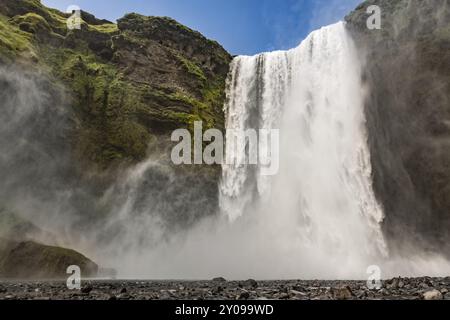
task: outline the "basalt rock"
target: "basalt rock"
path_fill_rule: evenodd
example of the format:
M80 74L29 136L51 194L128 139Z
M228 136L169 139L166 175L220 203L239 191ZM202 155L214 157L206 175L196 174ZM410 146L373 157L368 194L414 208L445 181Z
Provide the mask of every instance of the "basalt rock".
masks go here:
M429 251L449 252L450 235L448 231L450 227L450 40L450 6L447 0L369 0L361 4L346 18L348 27L352 34L365 62L365 71L363 78L369 89L369 95L366 102L366 114L372 161L375 193L384 207L385 217L383 228L392 250L407 252L411 248L423 248ZM380 30L369 30L366 23L369 16L366 9L371 5L379 5L382 14Z

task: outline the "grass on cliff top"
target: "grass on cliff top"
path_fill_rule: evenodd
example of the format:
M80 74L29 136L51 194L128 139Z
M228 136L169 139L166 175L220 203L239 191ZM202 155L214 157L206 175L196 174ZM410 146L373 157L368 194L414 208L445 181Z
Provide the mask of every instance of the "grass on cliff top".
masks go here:
M88 23L88 27L91 31L94 30L103 33L109 33L109 34L118 32L118 29L117 24L111 23L104 23L106 24L96 25L89 25Z

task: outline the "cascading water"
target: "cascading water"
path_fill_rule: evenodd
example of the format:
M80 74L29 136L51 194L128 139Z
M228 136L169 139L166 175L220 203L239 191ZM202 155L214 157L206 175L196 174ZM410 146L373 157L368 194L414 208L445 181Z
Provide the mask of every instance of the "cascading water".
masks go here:
M381 267L383 277L428 275L445 276L450 268L448 260L441 255L412 248L402 255L397 252L388 252L380 227L384 212L375 198L372 188L371 165L363 108L365 91L361 78L362 66L343 22L315 31L296 49L234 59L228 81L226 115L227 129L278 129L280 140L279 154L273 153L270 158L279 157L279 172L272 176L263 176L261 165L223 165L219 204L222 214L213 215L216 210L216 187L209 174L202 180L195 171L180 175L171 164L166 151L169 141L160 141L146 161L123 173L99 200L96 196L96 187L68 178L74 171L66 139L70 116L63 105L64 93L52 88L48 79L11 69L0 69L0 83L4 109L0 143L3 152L0 160L3 183L0 187L0 202L9 206L44 230L55 231L59 245L67 244L91 257L100 264L117 268L120 278L203 279L221 276L231 279L367 279L367 266L376 265ZM90 211L101 217L88 228L78 220ZM243 154L233 154L232 145L226 144L227 158L241 158ZM267 154L263 143L260 154Z
M370 156L366 140L365 122L363 110L364 90L361 80L361 69L355 49L343 23L339 23L314 32L298 47L292 50L273 52L251 57L236 57L232 64L228 85L228 102L226 106L227 129L280 129L280 171L276 176L270 177L259 176L258 168L251 165L224 165L220 204L225 214L233 221L245 214L252 214L259 217L278 238L282 235L288 241L280 244L281 248L298 245L299 255L302 249L313 250L328 257L330 262L336 257L353 264L373 257L386 255L386 248L380 226L383 219L383 212L376 200L372 189ZM234 153L234 149L227 145L226 153Z
M145 275L150 268L152 278L206 278L220 275L232 279L253 277L263 279L310 278L365 278L368 265L382 265L388 253L380 227L384 213L376 200L372 188L370 155L368 150L363 108L365 92L361 79L362 70L352 40L342 22L314 32L294 50L267 53L251 57L245 56L236 57L232 64L227 87L226 121L227 133L249 129L279 129L280 144L279 153L270 156L279 156L279 172L272 176L263 176L261 165L224 164L219 203L222 215L209 217L199 222L195 227L173 236L170 241L160 243L140 257L121 257L126 261L133 261L134 266L125 267L132 275ZM242 154L233 154L235 145L226 143L227 158L242 159ZM260 155L268 152L262 143Z
M122 276L134 277L204 279L221 276L231 279L257 278L262 279L366 279L368 266L380 265L383 277L401 275L438 275L448 268L448 262L440 256L429 256L419 251L415 257L395 257L388 252L381 229L383 210L375 198L372 188L372 172L363 108L366 91L361 80L362 67L352 41L342 22L314 32L295 49L262 54L252 57L244 56L236 57L232 63L227 87L226 120L227 138L246 129L278 129L280 140L279 155L272 153L270 158L279 156L279 172L272 176L263 176L261 165L244 165L240 162L244 155L235 151L235 144L226 143L226 157L237 160L236 164L224 163L219 202L222 215L205 217L193 227L171 235L169 239L139 250L125 250L120 254L121 262L111 261L112 265L118 266ZM259 155L268 154L268 148L261 143ZM137 176L142 176L144 166L136 169ZM152 230L153 224L138 221ZM137 239L134 233L129 235L130 239ZM132 194L139 191L131 187Z
M210 215L198 220L194 226L152 241L159 231L154 217L145 218L153 211L154 197L144 197L144 201L138 201L138 195L146 194L142 185L151 180L142 178L153 171L156 164L149 160L127 175L125 188L127 200L120 210L120 224L128 225L122 238L111 242L116 259L111 259L109 264L118 267L121 277L138 278L161 278L206 279L218 276L234 279L256 278L261 279L367 279L367 268L372 265L380 266L383 278L400 275L442 275L450 266L444 257L413 250L414 255L401 256L388 251L381 229L384 214L372 191L372 169L363 107L366 93L362 80L362 67L356 49L344 23L339 23L314 32L295 49L262 54L253 57L237 56L232 63L227 86L227 101L225 108L227 133L226 162L223 166L219 204L222 215ZM278 155L273 149L270 158L279 157L279 172L271 176L262 175L263 165L242 164L243 152L235 152L236 145L228 140L236 133L247 129L268 129L279 130L280 143ZM202 204L194 205L186 199L193 211L204 211ZM269 154L268 146L260 145L259 155ZM248 144L244 150L254 150ZM230 164L229 159L237 160L235 164Z

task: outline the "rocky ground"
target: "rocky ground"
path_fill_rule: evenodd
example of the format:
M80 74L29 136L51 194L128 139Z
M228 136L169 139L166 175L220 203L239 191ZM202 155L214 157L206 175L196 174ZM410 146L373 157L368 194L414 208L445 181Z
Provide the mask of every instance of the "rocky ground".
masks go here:
M382 282L381 290L369 290L364 281L257 281L253 280L241 281L227 281L221 277L210 281L142 281L100 280L83 282L81 290L68 290L64 282L60 281L36 282L26 282L20 281L0 282L0 300L22 299L27 300L158 300L175 300L179 299L192 300L267 300L368 300L379 300L383 299L396 300L415 300L419 299L432 300L450 300L450 277L444 278L396 278Z

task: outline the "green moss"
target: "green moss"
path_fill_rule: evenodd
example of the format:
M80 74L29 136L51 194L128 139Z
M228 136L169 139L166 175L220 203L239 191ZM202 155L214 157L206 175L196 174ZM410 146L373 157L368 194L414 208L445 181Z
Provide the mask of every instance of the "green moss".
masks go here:
M119 20L118 24L97 22L90 24L82 21L82 30L67 30L66 22L68 15L53 9L45 8L38 0L24 0L17 2L8 0L8 16L15 16L12 20L0 15L0 60L7 56L12 61L19 56L35 54L39 59L39 65L64 84L71 96L76 127L72 142L77 155L89 165L96 164L101 168L107 168L116 163L141 161L146 156L148 144L156 133L160 134L173 127L186 127L193 130L193 122L202 120L207 127L221 127L220 120L222 110L224 81L216 79L214 75L196 63L195 57L188 59L180 48L176 49L159 38L154 39L143 35L159 28L164 32L187 35L202 48L218 44L208 40L196 32L170 18L146 17L132 13ZM151 41L157 41L168 57L173 58L174 77L181 76L181 80L176 79L172 82L169 75L166 88L163 83L137 83L133 77L123 75L120 70L126 70L121 59L110 60L114 53L126 53L127 49L132 55L136 47L147 47ZM111 41L112 36L123 37L127 41ZM217 50L217 55L226 55L225 50ZM110 49L113 42L122 47ZM86 20L93 21L91 17L85 16ZM150 68L152 60L148 59Z
M91 31L95 31L103 33L109 33L109 34L118 32L118 28L116 24L110 23L106 23L108 24L96 25L88 25L88 27Z
M51 31L51 28L47 21L41 16L35 13L27 13L27 14L19 16L14 17L11 21L15 24L18 25L21 30L28 32L36 33L37 31L42 30Z
M181 101L192 106L195 114L200 112L200 110L208 109L207 105L195 98L183 92L178 91L167 96L172 100L177 101Z
M165 111L164 113L164 117L174 122L179 123L184 123L191 132L193 132L194 128L194 122L197 121L202 121L202 120L199 115L186 113L169 111Z
M202 81L206 83L207 79L201 68L195 63L187 59L181 55L177 54L176 56L178 60L182 63L185 68L187 72L201 80Z
M82 121L82 125L76 138L75 146L78 154L99 165L100 168L105 169L118 160L138 161L144 159L147 151L148 144L152 137L149 131L136 117L137 110L142 108L140 89L124 80L121 73L112 65L104 62L92 54L80 54L76 51L68 49L54 51L48 55L49 62L55 67L54 71L56 76L64 81L74 94L74 111Z
M21 31L18 27L11 24L6 17L0 14L0 52L1 56L5 56L9 58L9 59L14 58L20 55L29 54L34 54L34 48L31 42L31 37L28 33Z

